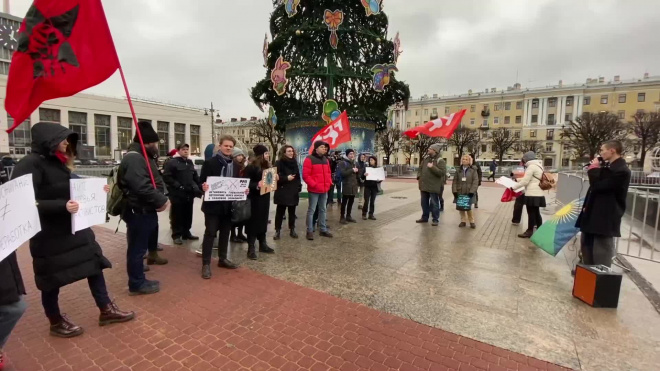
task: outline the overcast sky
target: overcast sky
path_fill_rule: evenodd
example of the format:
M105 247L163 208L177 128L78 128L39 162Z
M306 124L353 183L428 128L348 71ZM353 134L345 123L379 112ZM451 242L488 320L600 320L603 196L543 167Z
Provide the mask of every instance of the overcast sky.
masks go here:
M390 39L400 30L404 52L399 60L398 78L409 83L414 98L427 94L456 94L493 87L505 88L518 80L525 88L556 84L561 78L565 83L582 82L588 77L621 75L622 79L641 78L645 72L660 76L660 47L658 36L660 20L660 0L384 0L384 9L390 20ZM261 51L264 34L268 29L272 0L103 0L105 9L132 95L205 108L213 101L224 119L261 114L248 96L248 89L265 76ZM90 91L95 93L120 97L124 95L118 75ZM11 14L24 17L31 0L11 0Z

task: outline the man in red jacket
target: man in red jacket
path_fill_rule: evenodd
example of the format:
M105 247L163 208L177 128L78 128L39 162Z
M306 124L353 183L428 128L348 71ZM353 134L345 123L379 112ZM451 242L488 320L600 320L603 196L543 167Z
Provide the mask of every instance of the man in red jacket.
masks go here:
M328 230L326 223L326 212L327 194L332 184L330 164L325 155L329 149L329 144L321 141L314 142L314 150L312 154L306 158L303 164L303 180L307 184L308 190L309 207L307 214L307 232L306 237L309 241L314 239L314 226L313 219L317 206L319 211L318 219L321 236L332 238L333 236Z

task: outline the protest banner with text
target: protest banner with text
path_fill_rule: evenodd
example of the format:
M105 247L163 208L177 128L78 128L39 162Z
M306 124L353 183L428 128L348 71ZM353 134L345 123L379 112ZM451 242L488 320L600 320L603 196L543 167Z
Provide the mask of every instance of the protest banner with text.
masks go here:
M10 181L0 186L0 262L8 256L24 243L41 231L40 220L35 197L32 174L28 174Z
M108 184L106 178L88 178L86 179L70 179L70 188L71 200L78 202L79 206L79 211L71 216L72 224L72 234L95 225L105 224L106 219L107 195L103 187Z
M205 193L204 201L210 202L215 201L241 201L246 200L247 196L245 192L249 185L249 179L241 178L217 177L208 177L206 182L210 189Z

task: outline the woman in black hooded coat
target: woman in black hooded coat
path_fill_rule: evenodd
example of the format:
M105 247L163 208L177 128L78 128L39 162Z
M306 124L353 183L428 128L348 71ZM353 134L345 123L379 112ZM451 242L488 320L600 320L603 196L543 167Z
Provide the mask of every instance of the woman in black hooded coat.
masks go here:
M83 329L73 323L60 313L58 302L59 288L86 278L95 301L101 312L99 322L101 326L112 323L125 322L134 318L134 312L122 312L109 297L104 279L103 270L111 267L111 263L103 255L100 245L96 242L94 232L89 228L71 234L71 215L78 211L79 205L70 198L70 179L78 177L72 171L78 139L78 135L69 129L58 124L48 123L37 123L31 128L32 140L32 152L21 160L14 168L12 179L31 173L42 230L30 240L30 251L32 255L36 286L42 293L42 302L46 315L50 322L50 334L59 337L74 337L83 333Z
M274 203L277 205L275 223L275 240L280 239L280 233L285 213L288 209L290 236L293 238L298 238L295 228L296 218L296 208L299 203L301 184L300 168L296 159L296 153L294 148L290 145L286 145L281 149L280 158L275 164L278 176L277 187L274 196Z
M251 216L246 225L248 241L248 250L247 257L252 260L257 260L256 247L256 241L259 241L259 251L265 253L275 253L273 249L269 247L266 241L266 235L269 218L270 202L270 193L260 195L260 190L263 185L262 183L263 171L270 168L270 155L267 147L262 145L258 145L253 148L255 158L245 169L244 173L245 177L250 179L249 186L249 193L248 197L251 203Z

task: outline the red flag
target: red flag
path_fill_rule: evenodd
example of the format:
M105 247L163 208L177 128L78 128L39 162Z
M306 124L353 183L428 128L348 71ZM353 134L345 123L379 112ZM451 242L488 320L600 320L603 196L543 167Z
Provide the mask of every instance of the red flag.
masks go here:
M108 79L119 67L119 62L113 41L100 0L35 0L28 12L19 30L17 49L13 56L9 73L5 106L6 110L14 119L14 126L6 131L10 133L46 100L74 95L81 91L96 85Z
M403 133L410 138L414 138L421 133L431 137L441 137L450 138L458 127L467 110L464 109L460 111L447 116L430 121L423 125L415 127Z
M310 148L310 153L312 152L314 143L318 141L323 141L329 143L331 149L337 148L341 144L351 141L350 123L349 122L346 110L340 116L322 129L313 137Z

